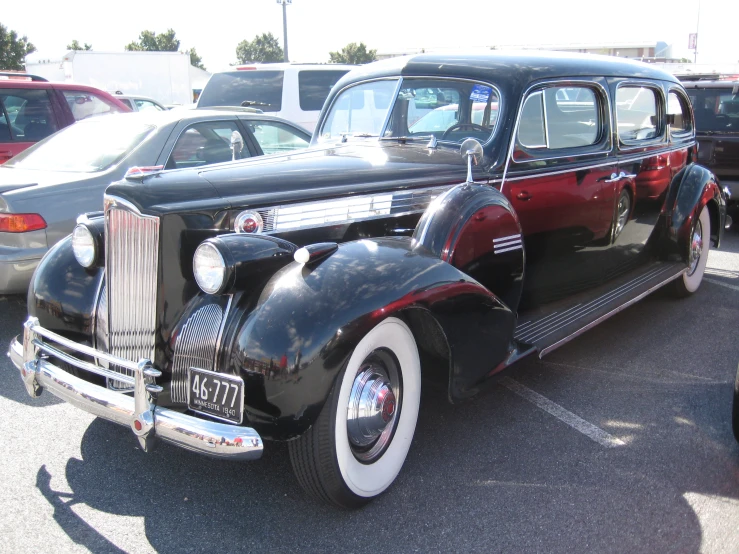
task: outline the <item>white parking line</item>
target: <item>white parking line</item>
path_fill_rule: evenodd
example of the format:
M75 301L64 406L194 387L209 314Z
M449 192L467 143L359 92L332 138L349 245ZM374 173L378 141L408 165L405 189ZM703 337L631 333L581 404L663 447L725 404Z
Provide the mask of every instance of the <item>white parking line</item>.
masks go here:
M715 284L734 290L739 291L739 286L734 285L730 284L710 278L704 277L704 280L711 283Z
M596 442L607 448L610 448L627 445L623 441L613 436L596 426L586 421L552 401L512 379L508 377L505 377L500 380L501 384L516 394L525 399Z

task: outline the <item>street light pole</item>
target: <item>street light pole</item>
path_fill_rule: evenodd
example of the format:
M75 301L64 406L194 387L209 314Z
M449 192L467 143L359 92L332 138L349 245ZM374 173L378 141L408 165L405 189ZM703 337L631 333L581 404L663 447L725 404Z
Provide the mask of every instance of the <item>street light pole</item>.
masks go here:
M284 58L284 62L289 62L288 48L287 35L287 27L286 6L292 3L292 0L277 0L277 3L282 5L283 15L283 44Z

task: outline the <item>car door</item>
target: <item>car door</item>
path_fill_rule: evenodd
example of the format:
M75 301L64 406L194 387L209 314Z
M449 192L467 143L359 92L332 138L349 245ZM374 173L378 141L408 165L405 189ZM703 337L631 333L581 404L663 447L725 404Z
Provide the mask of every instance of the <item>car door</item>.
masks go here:
M48 90L35 88L0 88L0 163L3 163L32 145L52 134L65 125L58 121L56 111Z
M249 118L242 121L256 148L255 155L264 155L288 152L299 149L308 148L310 141L310 136L306 131L279 121L269 120L263 120L255 118Z
M532 89L524 100L519 116L514 146L502 192L511 202L520 220L526 251L526 276L523 302L530 305L544 302L599 283L603 280L600 249L607 243L612 219L610 191L606 183L617 169L616 160L612 157L611 118L604 80L547 83Z
M202 166L217 163L232 161L234 156L231 146L232 137L236 132L242 140L243 147L237 151L235 159L243 159L251 157L254 149L245 137L246 133L236 117L230 117L226 116L217 120L185 121L179 123L173 134L174 138L165 149L158 164L164 165L166 169L177 169Z

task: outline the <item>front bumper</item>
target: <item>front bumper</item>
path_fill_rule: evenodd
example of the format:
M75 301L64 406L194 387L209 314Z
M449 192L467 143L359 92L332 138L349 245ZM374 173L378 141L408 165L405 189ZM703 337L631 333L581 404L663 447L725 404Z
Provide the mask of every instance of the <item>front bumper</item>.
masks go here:
M156 394L162 390L153 380L161 374L147 359L136 364L73 342L40 326L36 318L29 318L24 325L23 344L16 338L11 343L8 356L19 371L30 397L38 397L45 388L54 395L87 412L125 426L130 426L144 451L151 450L157 437L174 445L214 457L242 460L258 459L262 455L263 441L254 429L201 419L155 405ZM49 355L82 369L106 377L114 377L117 381L129 379L134 387L134 395L130 396L88 382L73 375L50 362ZM79 359L59 349L57 345L134 370L134 377L130 378L97 365Z

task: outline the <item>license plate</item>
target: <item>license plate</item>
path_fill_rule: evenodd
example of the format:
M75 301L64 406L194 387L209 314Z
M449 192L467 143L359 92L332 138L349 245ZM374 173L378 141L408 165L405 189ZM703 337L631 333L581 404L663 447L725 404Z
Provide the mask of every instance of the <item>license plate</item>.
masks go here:
M191 367L188 371L188 407L192 410L210 415L214 417L238 424L242 423L244 402L243 379L239 377Z

